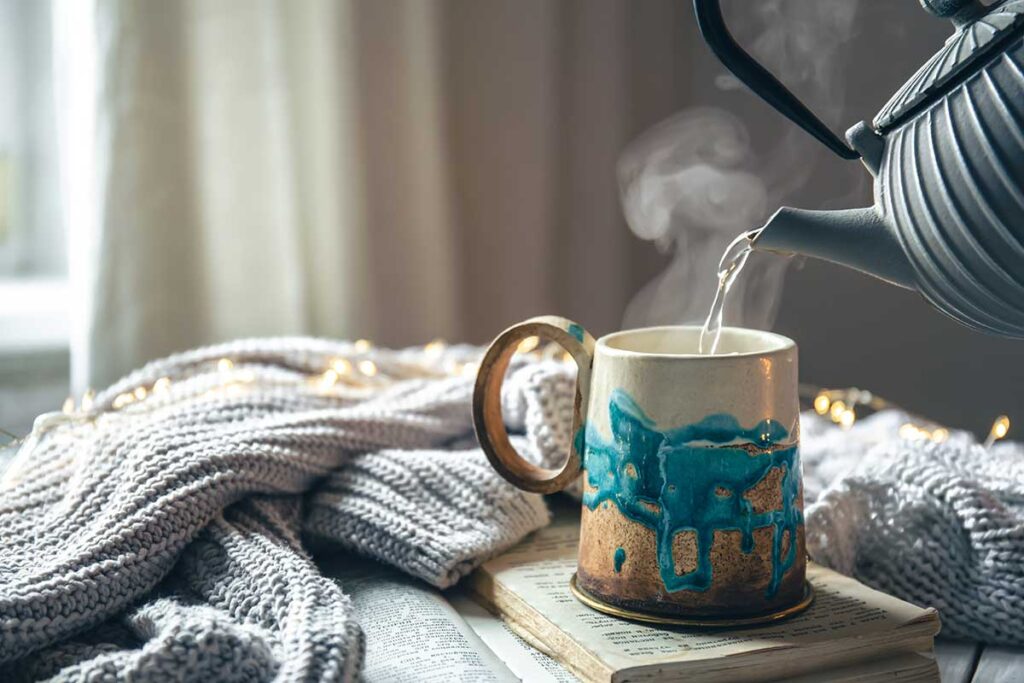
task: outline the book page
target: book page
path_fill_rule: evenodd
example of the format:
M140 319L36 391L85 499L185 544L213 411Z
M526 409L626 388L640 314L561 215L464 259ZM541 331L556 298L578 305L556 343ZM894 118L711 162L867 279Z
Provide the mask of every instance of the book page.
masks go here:
M495 655L502 660L519 679L533 683L578 683L578 679L560 664L525 641L517 634L499 617L489 612L472 599L462 590L447 593L450 603Z
M357 621L364 632L366 648L362 679L368 683L443 682L474 682L501 683L520 681L518 677L502 663L453 608L439 591L413 578L378 563L344 556L318 562L323 573L339 583L345 593L351 596Z
M575 599L569 591L569 581L576 568L578 537L578 517L558 516L553 525L537 532L508 553L485 564L482 571L496 583L528 604L531 609L577 644L595 655L613 670L653 664L702 660L749 652L806 646L819 642L892 631L909 622L934 618L934 632L939 628L933 610L926 610L870 589L856 581L819 566L808 564L808 577L816 591L814 602L806 612L779 624L726 632L686 630L681 628L649 626L612 617L592 610ZM486 589L478 577L473 584L475 590ZM485 602L494 596L480 595Z
M912 683L916 681L932 683L940 683L939 671L933 656L929 654L907 653L901 653L888 657L873 658L868 661L819 672L811 673L787 679L787 683L873 683L877 681L890 683L896 679L901 683Z

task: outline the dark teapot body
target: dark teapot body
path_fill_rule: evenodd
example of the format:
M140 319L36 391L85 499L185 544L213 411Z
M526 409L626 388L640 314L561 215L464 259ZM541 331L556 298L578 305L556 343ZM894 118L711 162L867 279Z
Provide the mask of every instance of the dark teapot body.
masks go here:
M874 201L884 220L893 224L897 237L915 273L917 287L930 302L959 321L977 329L1014 337L1024 337L1024 36L1018 35L1010 46L953 89L887 134L876 177Z

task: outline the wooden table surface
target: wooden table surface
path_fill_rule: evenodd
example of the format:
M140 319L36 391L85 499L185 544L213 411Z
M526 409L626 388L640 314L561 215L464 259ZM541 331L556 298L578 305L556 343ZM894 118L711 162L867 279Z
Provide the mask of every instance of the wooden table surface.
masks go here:
M1014 648L999 646L987 646L977 643L953 641L938 639L935 644L935 654L941 674L942 683L1024 683L1024 648Z

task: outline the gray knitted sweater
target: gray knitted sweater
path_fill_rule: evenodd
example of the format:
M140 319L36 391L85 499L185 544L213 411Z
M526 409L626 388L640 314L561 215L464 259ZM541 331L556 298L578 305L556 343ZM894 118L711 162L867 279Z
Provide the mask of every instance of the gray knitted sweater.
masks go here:
M87 680L347 680L359 675L363 638L343 588L319 574L306 548L345 549L391 564L438 587L450 586L471 569L549 521L543 500L513 488L495 475L473 442L469 412L474 348L456 346L443 352L364 350L351 344L306 339L245 341L198 350L153 363L101 393L90 408L72 415L42 416L0 484L0 678ZM1024 448L1015 443L984 450L963 433L940 445L903 442L895 436L906 416L891 413L864 420L845 433L805 415L803 448L807 502L808 550L814 558L907 599L940 607L947 634L995 642L1024 644L1019 625L1024 617ZM560 362L515 361L505 386L503 411L510 426L523 434L515 445L536 462L554 466L566 451L573 399L573 370Z
M496 476L473 443L469 407L473 377L457 368L477 350L455 347L443 353L359 351L352 345L304 338L240 342L191 352L151 364L97 396L89 410L75 416L45 415L6 471L0 493L0 679L55 677L67 680L348 680L358 675L363 639L343 589L318 573L299 537L376 558L442 588L451 585L478 564L549 521L542 498L515 489ZM528 405L538 394L519 378L509 383L507 415L522 430ZM339 358L349 376L322 375ZM524 451L538 452L532 441L521 440ZM512 373L532 372L519 362Z

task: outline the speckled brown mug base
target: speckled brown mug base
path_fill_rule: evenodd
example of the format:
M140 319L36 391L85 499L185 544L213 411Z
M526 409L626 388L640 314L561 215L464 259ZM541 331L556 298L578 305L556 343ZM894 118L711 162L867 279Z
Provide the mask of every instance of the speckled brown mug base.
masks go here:
M616 506L607 501L590 510L585 504L582 509L580 548L577 577L579 587L598 600L618 608L651 614L686 617L736 618L771 613L798 603L804 595L806 560L804 529L802 524L797 527L795 561L783 575L776 591L769 595L769 584L772 573L773 527L758 528L753 531L754 546L751 552L742 551L740 531L715 531L710 552L713 580L706 590L668 591L660 575L655 531L624 516ZM697 563L697 548L693 533L677 533L673 547L674 564L680 573L693 570ZM778 503L778 477L770 476L746 494L755 511L776 509ZM781 540L783 555L787 553L791 540L786 532ZM614 560L617 549L622 549L624 560L617 567ZM802 509L802 486L796 504Z
M792 604L770 612L742 617L715 617L695 615L669 615L619 607L601 600L579 587L577 574L574 573L570 581L570 590L575 597L586 606L612 616L639 622L707 629L737 628L771 624L796 616L809 608L814 599L814 591L810 582L805 582L803 593L800 600Z

